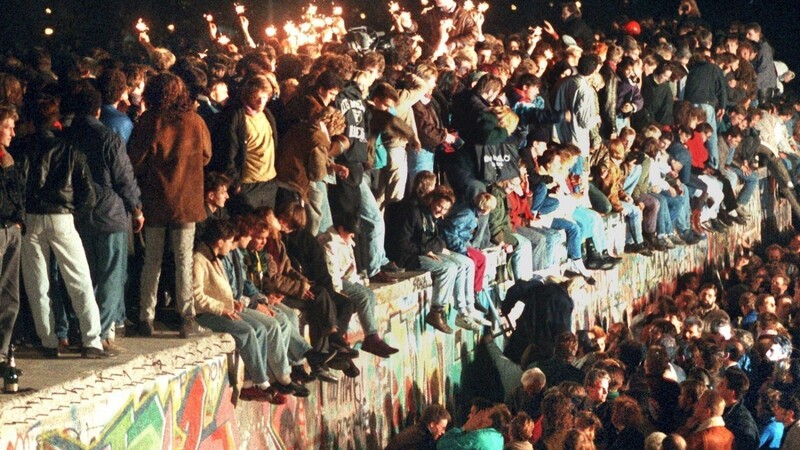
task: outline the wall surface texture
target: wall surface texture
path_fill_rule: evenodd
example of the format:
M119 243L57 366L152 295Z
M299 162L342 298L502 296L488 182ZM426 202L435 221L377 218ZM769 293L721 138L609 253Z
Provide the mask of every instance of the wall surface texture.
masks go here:
M474 369L478 334L459 329L451 336L436 332L422 322L431 292L429 275L417 275L395 285L378 289L377 316L382 320L381 331L389 343L402 349L398 355L382 360L365 353L357 360L362 375L352 379L343 377L338 384L310 384L312 395L306 399L292 399L282 406L247 402L232 403L233 387L228 374L231 343L218 335L213 338L221 341L193 358L179 360L162 355L142 359L124 370L123 382L116 379L114 368L69 382L59 389L21 398L17 403L5 403L0 414L0 450L52 449L143 450L194 449L381 449L397 431L414 421L428 402L444 403L459 419L468 400L475 395L488 396L496 389L491 378ZM789 228L788 208L767 194L756 198L749 207L753 218L749 226L737 226L693 247L681 247L649 258L638 255L628 258L615 270L598 274L597 283L585 297L576 299L575 320L577 327L603 320L611 322L635 316L655 294L671 292L674 277L683 272L707 270L714 261L728 265L744 245L754 245L762 240L761 214L769 210L767 225L772 234ZM350 341L359 343L363 336L355 318L349 330ZM495 297L502 297L503 286L495 288ZM140 370L141 377L127 376L133 370ZM185 356L184 348L173 351ZM619 226L608 227L618 233Z

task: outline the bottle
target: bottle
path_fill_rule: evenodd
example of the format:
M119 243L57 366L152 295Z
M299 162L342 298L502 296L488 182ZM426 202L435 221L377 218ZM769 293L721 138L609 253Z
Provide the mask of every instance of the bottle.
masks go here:
M19 379L15 364L14 351L14 346L10 344L8 354L8 362L4 376L4 384L3 389L5 393L14 393L18 392L19 388Z

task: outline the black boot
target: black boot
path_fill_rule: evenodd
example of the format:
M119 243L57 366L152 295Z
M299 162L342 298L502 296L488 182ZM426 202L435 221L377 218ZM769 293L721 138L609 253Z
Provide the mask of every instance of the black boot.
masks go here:
M586 247L585 260L584 264L587 269L594 270L603 270L607 264L607 262L597 251L592 239L588 238L585 242Z

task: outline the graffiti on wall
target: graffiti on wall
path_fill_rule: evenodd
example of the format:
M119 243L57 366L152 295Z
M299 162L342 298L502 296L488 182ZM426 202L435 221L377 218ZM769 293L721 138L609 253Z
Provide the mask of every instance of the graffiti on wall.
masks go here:
M0 442L0 448L11 450L23 450L41 448L64 450L180 449L236 449L238 440L235 414L230 398L232 392L228 379L226 358L221 356L203 365L199 365L176 376L159 378L151 383L146 383L136 390L122 390L116 395L112 393L105 397L72 406L68 412L45 419L26 430L4 432Z

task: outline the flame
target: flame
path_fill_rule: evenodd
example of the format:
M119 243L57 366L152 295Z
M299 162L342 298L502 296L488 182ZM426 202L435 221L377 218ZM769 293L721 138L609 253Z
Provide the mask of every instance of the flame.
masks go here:
M46 36L50 36L54 34L54 29L49 27L48 27L44 29L44 33Z
M149 29L148 25L144 22L142 18L139 18L135 26L136 30L140 32L145 32L149 30Z
M167 30L170 32L174 32L175 30L175 25L173 24L168 24L167 26Z

